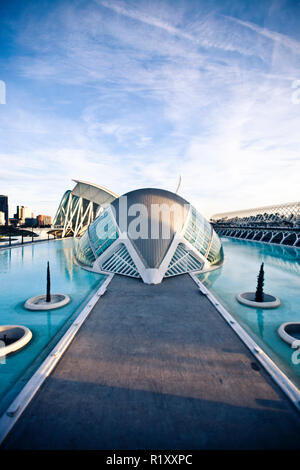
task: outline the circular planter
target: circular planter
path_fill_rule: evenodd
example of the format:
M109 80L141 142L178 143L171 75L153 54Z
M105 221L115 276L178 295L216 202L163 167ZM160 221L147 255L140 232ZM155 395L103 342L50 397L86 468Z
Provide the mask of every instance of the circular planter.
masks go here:
M47 310L56 309L64 306L70 302L70 298L68 295L62 294L51 294L51 300L50 302L46 302L46 295L42 295L34 297L31 298L26 301L24 305L26 309L31 310Z
M0 357L5 356L22 348L31 340L32 336L32 332L27 327L19 325L0 325L0 338L1 342L0 351ZM3 346L3 342L6 336L6 346Z
M264 294L264 301L262 302L256 302L255 299L255 293L253 292L246 292L240 294L236 297L239 302L243 304L251 307L262 308L274 308L279 306L280 304L280 300L278 297L268 294Z
M292 346L295 341L298 341L300 345L300 322L286 322L281 325L277 330L278 334L284 341Z

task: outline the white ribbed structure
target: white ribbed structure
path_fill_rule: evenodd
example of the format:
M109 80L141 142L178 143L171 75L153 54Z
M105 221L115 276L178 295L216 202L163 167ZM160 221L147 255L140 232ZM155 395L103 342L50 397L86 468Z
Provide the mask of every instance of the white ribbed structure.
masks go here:
M55 216L53 224L57 228L62 229L62 237L73 235L75 237L82 235L87 229L87 228L99 214L104 209L115 199L119 196L108 189L101 186L83 181L75 180L76 185L71 192L71 190L66 191L61 201Z
M117 249L102 265L102 270L104 271L121 274L131 277L139 278L140 276L135 265L124 244L121 244L120 248Z
M165 274L165 277L168 277L190 272L199 271L203 268L204 263L198 260L188 251L183 243L179 243L177 247L170 264Z
M223 253L221 241L209 223L192 206L179 196L171 192L155 189L145 189L131 192L115 201L97 217L78 242L76 250L76 257L80 264L96 272L103 273L114 273L142 279L146 284L156 284L161 282L163 278L191 272L203 272L219 267L223 261ZM119 201L125 197L129 216L124 223L123 218L124 212L121 207L124 201ZM131 230L132 224L140 227L135 239ZM160 204L166 212L158 214L156 207ZM163 229L169 228L169 237L163 236ZM166 213L170 214L170 207L173 211L168 220L164 217ZM143 233L141 228L143 224L145 229ZM157 230L153 231L153 225Z

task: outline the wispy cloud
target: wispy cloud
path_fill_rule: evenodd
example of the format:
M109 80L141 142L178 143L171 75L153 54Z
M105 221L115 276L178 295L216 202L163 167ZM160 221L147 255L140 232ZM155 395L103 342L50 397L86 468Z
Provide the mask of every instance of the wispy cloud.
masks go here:
M63 192L76 177L101 183L119 193L143 186L161 186L174 191L179 174L183 174L182 194L196 204L205 215L228 209L298 199L296 175L299 165L299 107L292 104L291 80L297 77L297 64L299 60L299 42L292 37L234 17L232 7L227 15L222 8L210 11L197 4L197 12L184 0L176 10L171 2L121 2L101 0L94 2L57 2L44 15L24 14L17 21L10 19L16 37L15 52L8 60L15 75L8 84L8 104L0 109L0 156L2 168L2 192L8 192L13 205L24 202L38 211L38 193L49 187L48 201L43 202L43 211L51 210L52 214Z
M290 48L300 54L300 42L284 34L279 33L271 30L267 28L264 28L250 22L241 20L230 16L224 16L234 22L243 26L275 42L279 43L284 46Z
M110 9L121 15L138 21L150 26L161 29L172 35L174 35L195 42L199 42L196 37L180 29L165 21L163 21L156 17L142 12L142 11L138 12L134 10L128 8L124 8L121 4L114 3L110 3L106 1L102 1L98 2L105 7Z

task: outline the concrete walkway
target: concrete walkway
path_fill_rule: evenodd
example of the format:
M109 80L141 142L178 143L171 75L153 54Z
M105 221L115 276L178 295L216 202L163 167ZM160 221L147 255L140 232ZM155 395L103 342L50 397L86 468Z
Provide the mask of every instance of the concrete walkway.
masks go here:
M257 370L255 359L206 298L201 294L189 275L165 279L162 284L154 286L146 285L137 280L119 276L114 277L105 296L101 298L54 371L44 384L4 442L3 447L7 449L209 449L300 448L299 415L263 369Z

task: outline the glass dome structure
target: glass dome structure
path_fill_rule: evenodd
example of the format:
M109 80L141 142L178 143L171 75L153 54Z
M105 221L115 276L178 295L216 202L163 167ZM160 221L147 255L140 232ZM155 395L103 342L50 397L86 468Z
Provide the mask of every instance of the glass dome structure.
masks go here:
M80 265L94 271L104 273L116 273L142 279L144 283L153 284L160 283L164 278L192 272L203 272L219 267L223 261L223 249L220 239L209 222L190 204L180 196L171 192L159 189L148 188L132 191L115 200L89 225L88 229L78 241L75 251L76 258Z

